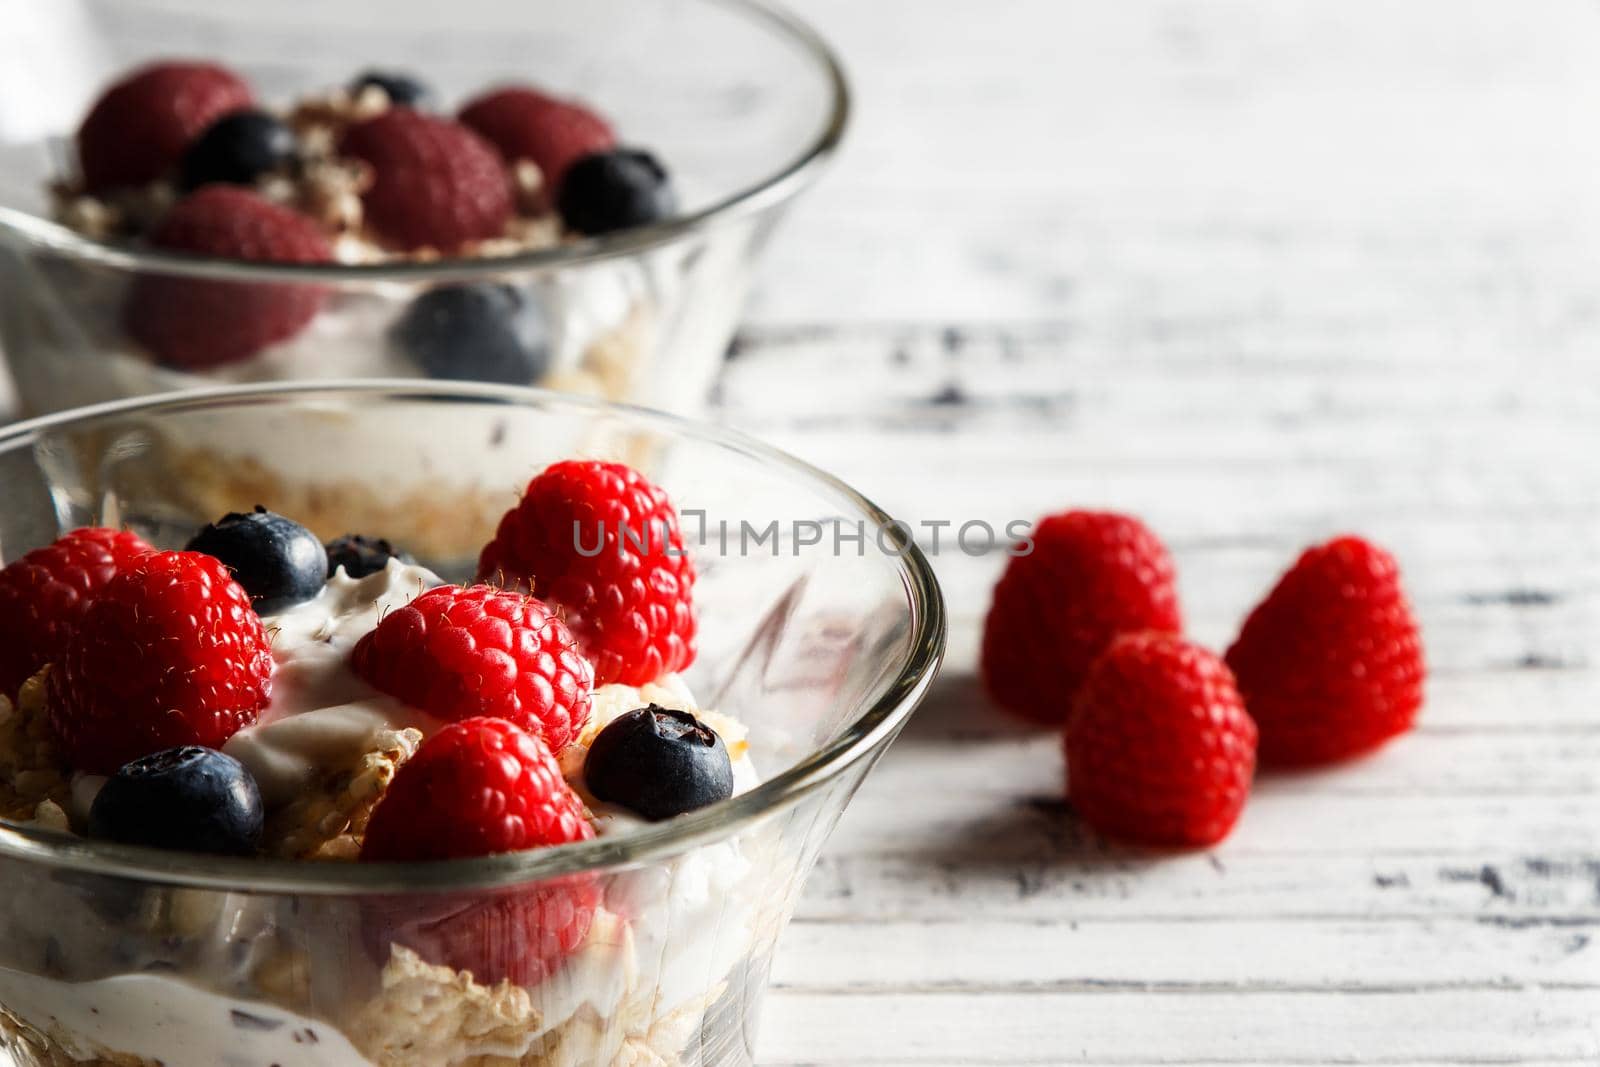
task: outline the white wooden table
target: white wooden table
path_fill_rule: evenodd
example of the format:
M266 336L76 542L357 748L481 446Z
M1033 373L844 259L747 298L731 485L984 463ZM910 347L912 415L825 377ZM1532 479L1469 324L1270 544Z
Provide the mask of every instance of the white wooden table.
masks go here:
M841 474L906 519L1009 519L1077 505L1126 509L1146 518L1175 549L1191 633L1217 648L1300 547L1346 529L1370 534L1400 555L1422 619L1433 674L1421 726L1375 758L1330 772L1263 778L1236 834L1210 853L1160 859L1103 848L1063 808L1056 740L1017 729L987 710L973 674L980 622L1002 558L937 560L954 621L949 665L933 697L863 790L823 857L779 956L760 1049L764 1064L1600 1062L1600 309L1600 9L1589 3L1063 2L1059 0L807 0L799 5L839 42L854 70L862 108L845 159L781 234L721 393L723 416Z
M904 518L1005 521L1071 506L1122 508L1145 517L1176 551L1191 634L1217 647L1300 547L1346 529L1367 533L1399 553L1423 619L1433 677L1421 727L1377 757L1333 772L1264 778L1236 834L1209 853L1161 859L1102 847L1063 809L1057 743L995 717L972 677L980 622L1001 558L937 560L954 621L949 665L934 695L861 793L821 861L779 957L760 1049L763 1064L1593 1063L1600 1059L1600 296L1600 7L1582 2L1187 0L795 0L846 52L861 100L846 157L779 237L721 392L720 414L844 476Z

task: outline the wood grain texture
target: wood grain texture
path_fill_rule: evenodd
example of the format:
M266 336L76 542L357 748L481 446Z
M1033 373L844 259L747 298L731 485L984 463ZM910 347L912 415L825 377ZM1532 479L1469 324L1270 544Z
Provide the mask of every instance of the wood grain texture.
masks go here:
M1583 0L1399 0L1381 5L1309 0L789 0L843 50L858 92L856 126L834 173L798 207L773 245L718 395L716 414L841 475L903 519L1005 522L1075 505L1123 509L1144 516L1174 548L1189 631L1217 648L1301 547L1349 528L1381 540L1400 556L1424 626L1432 678L1419 729L1369 760L1318 773L1264 777L1235 835L1213 851L1168 857L1110 847L1082 829L1064 803L1057 743L994 715L972 675L982 618L1003 554L937 556L952 621L949 664L933 695L866 785L818 863L776 963L757 1058L770 1067L797 1065L1593 1064L1600 1061L1600 238L1600 8Z
M1175 549L1190 632L1217 647L1301 546L1352 528L1397 551L1423 620L1432 675L1420 728L1372 759L1323 772L1264 777L1237 832L1211 853L1161 857L1102 844L1062 805L1058 746L988 711L973 673L979 630L1002 554L938 556L953 625L949 665L933 696L866 785L819 862L776 965L759 1058L774 1064L1594 1063L1600 1060L1600 501L1600 227L1600 141L1587 132L1600 97L1600 11L1587 4L1162 2L1104 3L804 0L796 5L839 42L856 75L860 120L839 166L777 239L720 393L720 414L842 475L903 519L1003 522L1073 505L1128 509L1148 519Z

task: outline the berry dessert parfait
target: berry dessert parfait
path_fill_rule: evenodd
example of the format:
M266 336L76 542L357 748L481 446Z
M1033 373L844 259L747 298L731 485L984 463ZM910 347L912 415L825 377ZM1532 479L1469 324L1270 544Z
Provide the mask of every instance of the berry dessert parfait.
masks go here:
M360 5L330 2L293 29L231 29L227 13L177 16L161 5L90 3L84 26L54 34L72 54L31 58L43 69L79 70L85 53L98 57L76 95L21 135L0 126L0 334L24 407L35 413L153 392L257 381L414 377L539 386L690 412L704 401L730 338L755 255L783 208L833 153L846 117L844 82L830 53L806 27L754 0L608 0L567 10L500 2L467 5L460 31L439 31L435 12L385 13L386 26L370 27Z
M932 680L943 639L940 600L926 562L869 503L824 475L750 441L656 415L524 389L363 385L233 390L113 405L21 425L1 434L0 585L0 1046L20 1064L351 1065L747 1064L771 954L806 870L844 804ZM482 547L473 557L430 555L428 515L381 530L313 531L269 497L221 515L194 515L156 444L162 431L191 435L220 419L242 437L345 429L349 458L388 456L383 479L400 492L409 478L498 505L499 516L471 523ZM824 530L884 529L890 551L830 552L824 539L785 532L803 522ZM316 457L290 452L273 458L284 485ZM713 531L774 528L754 552ZM446 414L456 437L430 432Z

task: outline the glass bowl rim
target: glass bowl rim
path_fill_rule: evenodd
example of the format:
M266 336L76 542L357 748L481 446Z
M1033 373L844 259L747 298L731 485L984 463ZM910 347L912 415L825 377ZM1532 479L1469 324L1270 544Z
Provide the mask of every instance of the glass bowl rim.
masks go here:
M533 251L502 256L356 264L268 263L190 255L149 249L126 249L90 239L47 217L0 204L0 239L10 231L25 244L106 268L189 277L276 282L302 281L327 284L459 282L526 271L570 268L637 255L695 233L758 214L797 195L813 181L841 146L852 108L852 95L844 66L836 51L811 24L773 0L688 0L693 3L730 9L755 23L771 27L812 62L823 76L830 96L828 115L818 133L774 172L720 197L700 210L661 222Z
M0 451L10 450L43 432L107 418L148 415L191 408L269 405L354 394L375 398L547 409L626 417L630 425L718 447L797 476L836 495L890 535L908 599L911 638L898 671L873 703L842 728L837 737L747 792L691 813L623 834L553 848L466 859L405 863L323 863L301 860L218 857L102 842L0 821L0 857L130 880L233 892L320 895L432 893L492 889L571 874L643 865L731 836L756 823L782 814L807 796L837 781L852 765L887 746L932 684L945 651L946 619L942 593L928 558L886 512L836 477L742 432L641 407L527 387L371 379L235 386L112 401L0 427Z

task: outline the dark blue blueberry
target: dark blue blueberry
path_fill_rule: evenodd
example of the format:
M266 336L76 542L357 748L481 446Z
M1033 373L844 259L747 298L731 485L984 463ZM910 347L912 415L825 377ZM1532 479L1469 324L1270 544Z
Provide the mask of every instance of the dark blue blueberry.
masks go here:
M558 211L566 228L585 235L598 235L657 222L669 217L676 211L676 196L666 171L650 153L638 150L619 148L584 157L571 165L562 179L557 199Z
M663 820L731 797L734 781L729 754L720 736L689 713L652 704L626 713L611 722L596 736L585 758L584 779L591 793L600 800L620 805L652 821Z
M432 378L527 385L543 376L550 362L549 333L541 307L519 290L500 284L475 284L432 289L416 299L395 325L393 337L400 348Z
M94 838L166 849L228 855L249 855L259 848L263 826L263 805L258 786L246 768L234 758L215 750L198 746L182 746L141 757L121 767L96 795L89 813L88 832Z
M369 537L356 534L346 534L326 544L328 563L328 577L332 577L338 568L343 567L348 577L359 578L384 570L392 557L398 559L403 563L409 564L415 562L410 555L397 549L386 539Z
M387 70L368 70L362 72L350 85L351 91L357 93L369 86L381 87L392 104L415 108L424 108L432 104L434 97L430 88L417 77L399 71Z
M260 176L285 170L297 157L298 145L294 133L283 121L266 112L250 110L231 113L215 121L186 150L180 163L180 184L185 191L216 182L243 185L253 184Z
M251 514L229 513L194 536L185 547L215 557L228 566L260 614L270 614L315 597L325 583L328 572L327 554L321 542L304 526L259 506Z

